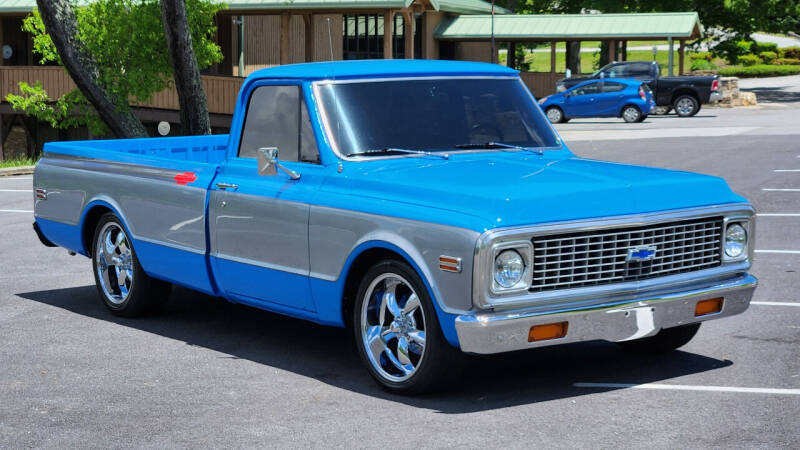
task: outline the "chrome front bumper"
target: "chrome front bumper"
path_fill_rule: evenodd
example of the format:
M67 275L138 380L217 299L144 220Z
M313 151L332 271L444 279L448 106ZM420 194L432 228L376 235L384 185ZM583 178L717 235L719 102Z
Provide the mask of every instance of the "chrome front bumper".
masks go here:
M667 328L735 315L744 312L748 307L758 280L750 275L744 274L720 281L708 282L670 291L653 291L620 297L613 297L604 302L587 307L546 311L489 312L457 316L455 325L462 351L469 353L487 354L590 340L625 341L654 335L663 328ZM563 338L533 342L528 342L529 331L532 326L568 321L567 333ZM699 300L724 297L722 311L695 318L695 305Z
M709 98L709 103L713 103L722 100L723 96L721 92L717 91L712 91Z

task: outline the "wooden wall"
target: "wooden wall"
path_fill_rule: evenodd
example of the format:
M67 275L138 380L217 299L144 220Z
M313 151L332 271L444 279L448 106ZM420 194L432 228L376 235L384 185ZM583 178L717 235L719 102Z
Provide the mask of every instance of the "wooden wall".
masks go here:
M564 77L565 73L557 73L553 74L548 72L521 72L520 75L522 79L537 99L555 93L555 83Z

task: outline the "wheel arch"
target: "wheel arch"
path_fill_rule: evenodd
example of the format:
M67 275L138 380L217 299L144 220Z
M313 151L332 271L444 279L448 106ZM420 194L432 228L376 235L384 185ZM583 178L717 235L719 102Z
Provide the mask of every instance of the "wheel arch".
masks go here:
M395 243L382 240L372 240L363 242L352 251L343 269L340 277L341 285L340 297L341 301L340 312L344 323L348 328L351 324L351 317L356 299L357 290L363 276L370 267L382 259L395 259L406 263L415 271L422 281L426 289L436 311L440 328L448 342L452 345L458 347L458 340L455 328L455 316L444 311L441 306L439 294L425 265L420 255L416 258L412 257L413 250L408 252Z
M127 222L117 206L111 201L107 199L95 199L88 203L85 208L81 217L79 226L84 256L92 257L92 242L95 230L100 219L103 215L109 212L117 216L125 230L126 234L133 239L133 236L130 231Z
M679 88L674 90L671 96L670 101L670 105L674 104L674 103L679 97L684 95L688 95L694 98L698 103L699 106L701 102L699 95L694 89L688 88Z
M634 107L639 111L640 115L642 114L642 110L639 106L634 103L625 103L620 107L617 118L618 117L622 117L623 113L626 108L630 106Z

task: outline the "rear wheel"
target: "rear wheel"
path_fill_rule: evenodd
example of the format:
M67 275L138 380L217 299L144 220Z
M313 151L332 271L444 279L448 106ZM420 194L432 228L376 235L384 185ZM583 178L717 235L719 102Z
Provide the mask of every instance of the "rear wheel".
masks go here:
M653 336L635 340L622 342L617 342L625 351L633 354L644 355L665 353L676 349L688 343L696 334L700 327L701 323L687 325L671 328L663 329Z
M626 105L622 110L621 115L624 120L629 123L638 122L642 121L642 115L638 107L631 105Z
M391 258L379 262L367 271L359 287L353 318L353 327L358 351L371 376L385 389L399 394L418 394L439 389L447 377L451 380L457 375L456 368L460 358L459 351L446 342L440 328L432 301L420 278L412 268L403 262Z
M547 108L546 113L548 120L552 123L561 123L566 122L563 112L560 108L554 106Z
M147 312L154 306L164 302L168 296L171 284L149 277L141 267L131 242L120 220L113 213L107 213L101 217L94 234L92 256L96 286L99 294L105 305L113 314L126 317L138 316Z
M688 117L693 116L699 112L700 108L700 104L698 100L693 96L689 95L682 95L675 99L673 105L674 109L677 114L682 117Z
M649 115L641 115L639 119L639 120L636 121L638 122L642 122L646 120L648 116Z

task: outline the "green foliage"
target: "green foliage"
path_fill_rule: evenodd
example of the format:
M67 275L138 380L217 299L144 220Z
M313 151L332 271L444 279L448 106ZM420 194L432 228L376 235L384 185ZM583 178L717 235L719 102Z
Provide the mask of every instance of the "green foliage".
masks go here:
M751 50L752 41L744 40L738 40L731 39L721 42L713 48L713 53L716 55L721 56L730 63L734 64L738 63L740 56L749 54Z
M690 71L703 70L713 70L717 69L717 66L713 64L709 61L705 59L695 59L691 61Z
M757 77L786 76L800 74L800 65L785 65L781 66L777 65L756 65L752 66L734 66L723 68L719 70L719 75L728 77L729 76L734 76L742 78Z
M754 53L759 54L763 52L773 52L777 53L778 49L777 44L770 42L753 42L750 49Z
M779 65L800 65L800 59L798 58L779 58L774 61L774 64Z
M701 52L689 53L688 54L689 59L693 61L696 60L703 60L708 61L710 62L713 58L713 54L710 52L705 51Z
M530 71L531 65L526 59L528 54L527 47L521 44L517 44L515 52L515 60L516 68L522 72L526 72Z
M770 51L759 52L759 57L762 59L765 64L773 64L777 57L778 56L776 52Z
M36 160L31 158L23 157L19 158L0 160L0 168L7 168L28 166L32 166L36 164Z
M154 94L172 86L173 80L158 0L96 0L84 6L73 6L79 26L79 38L97 61L100 69L99 81L119 105L148 102ZM61 128L83 125L97 128L100 121L79 91L75 90L56 100L50 99L40 85L21 89L22 96L10 95L6 98L15 107ZM214 16L223 6L210 0L186 0L186 7L193 45L199 68L203 69L222 60L221 49L211 40L215 32ZM34 52L40 55L41 64L50 61L61 63L58 53L42 22L37 10L24 20L23 29L33 35Z
M778 53L781 58L787 58L800 59L800 47L787 47L785 48L781 48Z
M741 65L746 66L753 66L758 65L764 63L758 56L750 54L746 54L738 57L738 61Z

